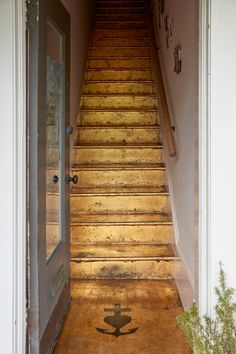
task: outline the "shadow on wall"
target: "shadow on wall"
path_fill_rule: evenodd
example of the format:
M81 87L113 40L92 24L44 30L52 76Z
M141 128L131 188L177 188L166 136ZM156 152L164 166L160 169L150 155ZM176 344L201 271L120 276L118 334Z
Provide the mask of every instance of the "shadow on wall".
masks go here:
M64 5L69 13L71 17L71 67L70 71L71 75L70 80L70 119L71 125L75 128L77 121L77 118L80 106L80 99L82 91L83 82L83 78L87 54L88 46L91 24L95 9L95 0L77 1L79 0L61 0ZM73 144L75 134L73 133L71 143L71 147Z

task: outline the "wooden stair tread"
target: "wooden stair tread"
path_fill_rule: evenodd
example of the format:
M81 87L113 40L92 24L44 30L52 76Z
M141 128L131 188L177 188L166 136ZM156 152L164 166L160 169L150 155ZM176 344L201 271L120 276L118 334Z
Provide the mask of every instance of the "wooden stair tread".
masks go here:
M116 195L132 195L130 196L138 195L169 195L169 193L166 187L165 186L149 187L145 186L139 187L135 186L117 187L100 186L98 187L84 187L78 186L80 187L72 187L71 191L71 195L101 195L105 196Z
M78 259L104 259L104 260L114 258L138 259L143 258L147 259L160 258L173 258L174 254L170 245L139 245L135 244L131 245L91 245L75 244L71 244L71 257Z
M77 128L83 130L89 129L88 130L94 129L109 130L107 129L114 130L131 130L138 129L142 130L143 129L158 130L160 129L160 125L156 124L157 125L102 125L104 126L98 125L77 125Z
M161 222L170 222L172 221L169 215L164 213L143 213L125 212L127 213L120 214L116 213L112 214L104 213L97 214L87 213L71 213L71 222L84 223L82 224L88 223L86 224L94 223L101 224L107 223L112 224L116 223L117 224L135 224L133 223L144 224L156 223L158 224ZM51 220L53 220L53 215L51 215Z
M97 164L89 165L76 164L72 165L71 170L71 171L78 170L105 170L132 170L136 169L138 170L149 169L147 170L154 169L160 169L164 170L166 169L165 164L161 163L151 164L136 164L120 163L118 164L112 163L108 164Z
M97 149L101 148L114 149L124 148L137 149L148 148L159 149L163 147L162 144L158 143L159 144L149 144L151 143L144 144L146 143L138 144L116 144L118 143L113 144L109 143L110 144L102 144L82 143L79 144L74 146L74 149L82 148L80 149L86 148Z

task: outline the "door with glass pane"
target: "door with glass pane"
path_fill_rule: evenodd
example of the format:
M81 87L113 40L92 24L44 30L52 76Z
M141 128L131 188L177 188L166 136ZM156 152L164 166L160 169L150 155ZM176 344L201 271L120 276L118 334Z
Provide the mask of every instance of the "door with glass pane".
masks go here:
M28 91L29 115L29 310L28 333L30 353L48 354L52 349L70 302L69 265L70 260L69 241L69 137L69 83L70 21L69 16L62 4L55 0L46 1L42 0L29 2L28 55L29 80Z

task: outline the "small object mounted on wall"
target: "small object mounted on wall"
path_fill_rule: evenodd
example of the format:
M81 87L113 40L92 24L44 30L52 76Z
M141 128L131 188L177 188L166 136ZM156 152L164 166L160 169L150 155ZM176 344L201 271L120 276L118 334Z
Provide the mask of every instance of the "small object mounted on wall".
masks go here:
M174 68L174 72L178 73L177 74L181 73L182 69L182 65L181 50L181 46L179 43L176 47L175 45L174 52L174 60L175 64Z

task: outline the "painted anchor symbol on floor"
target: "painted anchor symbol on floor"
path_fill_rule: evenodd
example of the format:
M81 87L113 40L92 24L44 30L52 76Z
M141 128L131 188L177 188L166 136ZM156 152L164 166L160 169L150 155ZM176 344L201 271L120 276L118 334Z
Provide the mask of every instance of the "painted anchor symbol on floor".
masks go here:
M114 308L104 308L104 312L114 312L114 316L107 316L104 318L104 322L115 328L115 332L109 332L109 330L107 329L100 328L96 328L97 330L98 331L104 334L111 335L118 337L124 335L128 335L134 333L138 330L138 327L131 329L130 329L126 332L121 332L121 328L123 327L132 321L132 317L125 315L121 315L121 312L130 312L132 308L121 308L120 304L116 304L115 303Z

